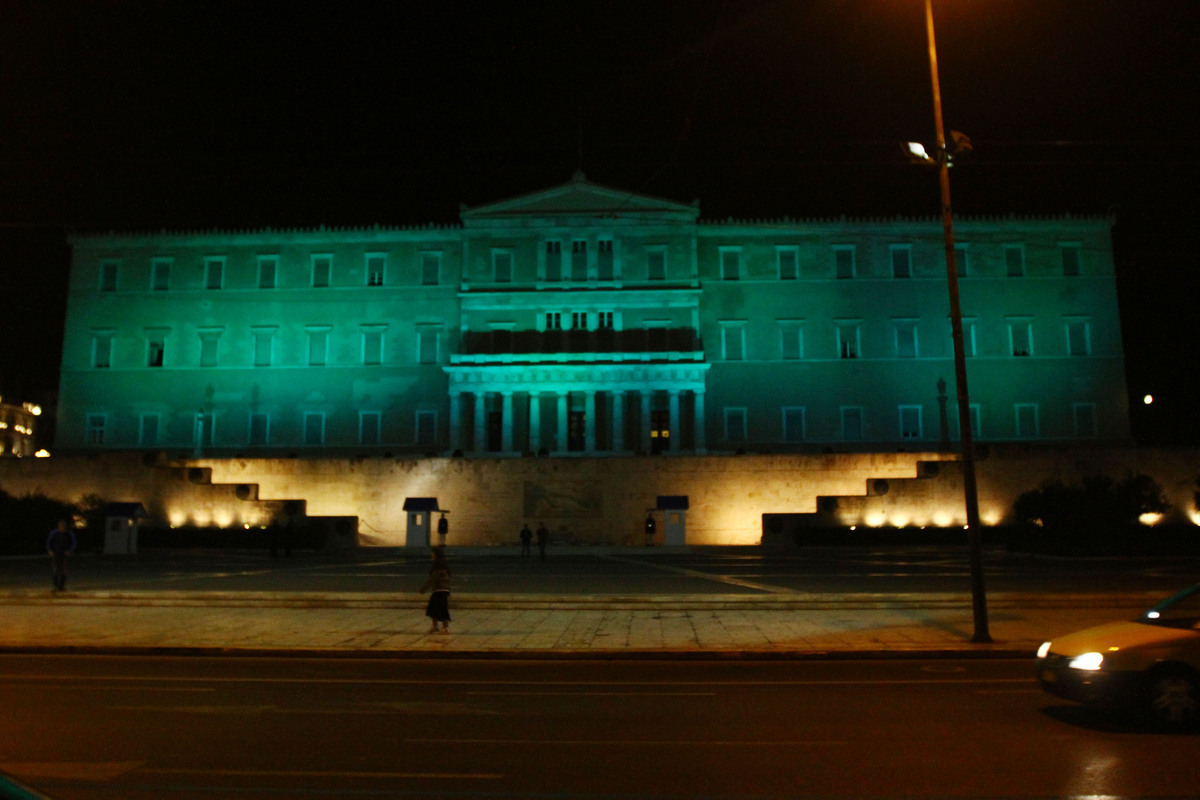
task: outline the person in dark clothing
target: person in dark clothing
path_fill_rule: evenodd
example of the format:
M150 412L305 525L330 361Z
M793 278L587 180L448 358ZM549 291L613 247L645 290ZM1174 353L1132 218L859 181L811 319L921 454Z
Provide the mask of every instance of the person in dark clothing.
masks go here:
M446 545L446 539L448 532L448 520L443 512L437 524L438 546L443 547Z
M550 533L544 523L540 521L537 533L537 541L541 560L546 560L546 551L549 541Z
M451 572L445 557L445 549L436 545L432 550L432 563L429 575L420 589L420 593L431 592L425 613L431 620L430 634L438 632L440 622L443 633L448 633L450 620L449 605Z
M529 558L531 554L531 545L533 534L526 522L520 532L521 552L522 558Z
M49 532L46 542L46 550L53 560L53 583L55 590L64 591L67 577L66 566L66 558L75 552L77 545L77 540L66 519L60 519L56 527Z

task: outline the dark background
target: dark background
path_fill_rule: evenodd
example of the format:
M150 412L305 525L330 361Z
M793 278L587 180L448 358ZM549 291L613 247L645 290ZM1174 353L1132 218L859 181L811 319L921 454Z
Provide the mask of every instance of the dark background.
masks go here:
M53 403L61 346L69 231L454 222L461 203L474 205L565 182L579 166L597 183L684 201L699 198L704 218L938 214L937 173L906 162L899 142L934 139L922 0L656 0L388 3L94 3L0 3L0 390L8 401ZM1200 130L1200 4L1192 0L934 0L946 125L970 135L976 153L952 171L954 209L958 215L1049 213L1112 214L1134 432L1142 443L1200 444L1194 411L1199 355L1194 319Z

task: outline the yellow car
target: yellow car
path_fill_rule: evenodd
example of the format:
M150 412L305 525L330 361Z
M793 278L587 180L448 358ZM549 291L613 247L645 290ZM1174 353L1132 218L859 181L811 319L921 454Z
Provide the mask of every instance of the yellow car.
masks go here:
M1162 722L1174 725L1193 723L1200 719L1200 584L1178 593L1140 616L1136 621L1110 623L1071 634L1043 643L1037 651L1037 675L1043 689L1051 694L1082 703L1120 707L1145 713Z

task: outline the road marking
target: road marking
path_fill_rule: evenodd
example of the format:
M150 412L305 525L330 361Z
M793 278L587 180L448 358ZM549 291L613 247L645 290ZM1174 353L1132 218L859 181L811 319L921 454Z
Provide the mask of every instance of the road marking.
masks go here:
M334 771L274 770L238 770L141 767L136 772L169 775L206 775L226 777L260 777L362 779L366 778L385 779L434 779L457 780L463 779L488 780L496 780L505 778L506 774L498 773L378 772L366 771Z
M14 690L23 684L52 682L58 685L67 681L87 682L90 686L100 682L137 683L284 684L317 685L382 685L436 687L457 686L528 686L529 680L414 679L364 678L274 678L268 677L136 676L32 675L0 675L0 682L12 681ZM611 686L726 687L920 685L1030 683L1035 678L916 678L910 679L800 680L614 680L540 681L541 685L563 687Z

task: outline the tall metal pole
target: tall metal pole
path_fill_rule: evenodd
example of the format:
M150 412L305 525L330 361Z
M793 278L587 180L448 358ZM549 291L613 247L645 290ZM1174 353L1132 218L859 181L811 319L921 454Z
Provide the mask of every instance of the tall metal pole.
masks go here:
M936 133L936 143L949 293L961 448L961 460L965 498L974 624L973 643L987 643L992 641L988 628L986 598L983 578L981 537L972 430L966 368L949 179L949 159L943 122L932 7L932 0L924 0Z

